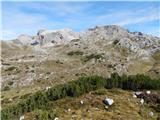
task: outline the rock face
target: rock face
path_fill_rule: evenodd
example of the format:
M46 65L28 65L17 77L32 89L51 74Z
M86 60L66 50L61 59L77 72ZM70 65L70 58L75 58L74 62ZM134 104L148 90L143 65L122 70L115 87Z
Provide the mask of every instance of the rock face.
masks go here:
M31 45L29 44L32 43L34 41L31 36L23 34L23 35L18 36L18 38L14 41L18 44L27 45Z
M106 40L106 42L112 42L118 46L124 48L125 48L131 51L140 54L138 55L144 54L146 55L151 54L155 52L160 50L160 38L151 36L149 35L144 34L140 32L130 32L127 30L115 25L112 25L108 26L103 26L99 27L97 26L94 28L86 30L88 31L83 32L80 34L82 39L87 39L89 40L94 39L101 40L99 39Z
M113 43L119 47L127 49L133 52L138 54L138 56L147 56L154 53L158 51L160 51L160 38L144 34L140 32L130 32L127 30L119 26L113 25L110 25L106 26L96 26L95 28L91 28L85 31L80 32L78 33L73 31L69 29L51 30L39 30L36 36L30 37L32 36L25 35L21 35L15 40L13 41L17 44L26 45L35 45L48 46L46 47L63 44L68 44L70 41L78 39L85 41L93 42L95 40L99 41L104 40L107 42L105 43Z
M42 45L46 45L46 44L50 45L55 44L53 45L57 44L55 45L60 44L65 44L69 42L74 39L78 39L79 37L78 33L71 31L73 30L67 29L62 29L60 30L42 30L38 31L37 36L38 36L38 40L41 46Z

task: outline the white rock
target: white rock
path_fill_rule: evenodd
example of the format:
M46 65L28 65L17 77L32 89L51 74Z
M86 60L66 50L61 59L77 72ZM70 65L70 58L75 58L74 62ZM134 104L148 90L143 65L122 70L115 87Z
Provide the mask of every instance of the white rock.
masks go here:
M137 96L143 93L141 92L138 91L138 92L133 93Z
M81 100L80 103L83 104L85 103Z
M137 98L138 97L134 94L133 93L133 98Z
M23 35L18 36L17 40L20 44L27 45L31 45L29 44L33 41L31 36L22 34Z
M24 120L24 116L25 115L21 116L19 120Z
M146 91L147 94L150 94L152 92L150 91Z
M140 99L140 102L143 106L144 102L144 99Z
M68 112L72 111L70 110L72 109L68 109Z
M64 44L69 42L74 39L79 39L79 37L78 33L75 32L69 29L62 29L58 30L42 30L41 32L37 32L40 34L38 34L40 43L43 45L52 46L53 43L53 45L56 44L54 45L59 44L65 43Z
M153 112L149 112L149 116L152 117L153 117L154 113Z
M46 87L45 89L46 91L52 87Z
M104 101L104 103L110 106L111 105L114 103L114 100L109 98L106 98Z
M59 120L59 118L57 117L55 117L54 120Z
M95 110L99 111L98 110L100 109L96 107Z
M108 109L108 106L105 106L105 109Z

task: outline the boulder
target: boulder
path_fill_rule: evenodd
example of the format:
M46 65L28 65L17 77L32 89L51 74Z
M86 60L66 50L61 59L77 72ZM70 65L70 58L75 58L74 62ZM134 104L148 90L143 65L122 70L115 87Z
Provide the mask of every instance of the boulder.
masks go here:
M149 111L149 116L152 117L153 117L154 113L151 111L150 113Z
M144 99L140 99L140 102L143 106L144 102Z
M50 87L46 87L45 90L46 91L50 89L52 87L48 86Z
M150 94L152 92L150 91L146 91L147 94Z
M21 116L19 120L24 120L24 116L25 115Z
M134 93L137 97L138 96L143 93L139 91L138 91Z
M55 117L54 120L59 120L59 118L57 117Z
M80 102L83 106L84 103L82 99Z
M105 104L111 106L114 102L114 100L109 98L105 98L104 101Z
M133 98L137 98L138 97L134 94L133 93Z

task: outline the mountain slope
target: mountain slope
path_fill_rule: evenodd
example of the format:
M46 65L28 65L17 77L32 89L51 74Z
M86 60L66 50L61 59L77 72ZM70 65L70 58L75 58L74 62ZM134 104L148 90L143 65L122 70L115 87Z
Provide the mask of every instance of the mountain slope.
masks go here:
M53 30L42 30L38 31L37 35L33 36L23 35L14 40L1 42L2 50L2 55L1 59L2 63L2 89L8 88L9 90L2 92L7 98L11 96L14 97L14 96L27 94L30 90L36 91L44 88L48 86L67 82L75 79L80 76L91 75L95 74L100 75L106 77L110 76L111 73L116 72L120 74L137 74L141 73L149 75L156 78L160 78L160 38L144 34L140 32L130 32L122 27L113 25L107 26L97 26L81 32L75 32L69 29ZM26 85L26 91L21 90L17 93L17 89L25 88Z

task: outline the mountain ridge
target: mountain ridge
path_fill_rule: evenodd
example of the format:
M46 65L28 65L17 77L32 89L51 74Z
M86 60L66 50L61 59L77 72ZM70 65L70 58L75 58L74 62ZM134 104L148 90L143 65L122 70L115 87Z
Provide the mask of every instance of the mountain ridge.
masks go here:
M104 76L109 76L111 73L116 72L120 74L127 74L127 75L140 73L143 74L151 75L151 77L160 77L160 38L155 37L144 34L140 32L130 32L126 29L113 25L108 26L97 26L82 32L77 33L69 29L53 30L42 30L38 31L37 35L33 36L23 35L19 36L18 39L9 41L1 41L2 52L1 61L3 82L2 83L6 84L11 78L16 79L15 84L11 87L20 86L25 86L33 84L37 80L44 79L48 79L53 82L52 80L64 82L65 81L75 79L77 74L85 74L89 75L96 74ZM16 66L16 69L12 71L8 71L9 67ZM46 72L50 72L52 74L46 74ZM11 65L6 65L6 63L9 64Z

